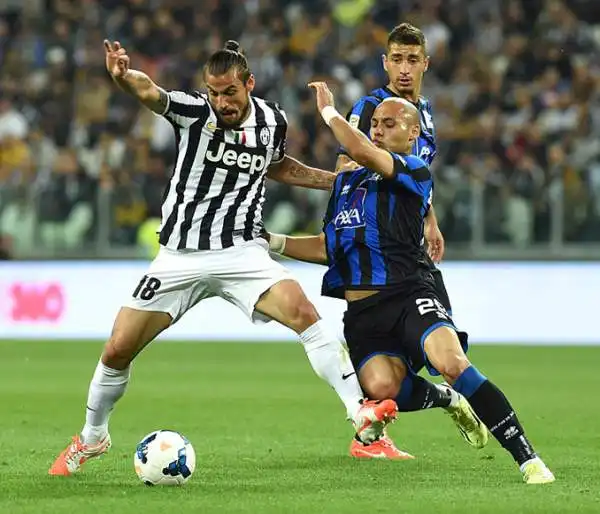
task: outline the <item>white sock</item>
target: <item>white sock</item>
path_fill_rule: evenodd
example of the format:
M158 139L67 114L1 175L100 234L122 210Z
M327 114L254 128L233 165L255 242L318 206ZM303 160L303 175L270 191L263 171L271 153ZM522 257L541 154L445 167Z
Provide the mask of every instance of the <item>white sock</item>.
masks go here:
M345 348L324 323L323 320L319 320L303 332L299 336L313 369L317 375L328 383L336 392L344 404L349 417L354 420L363 400L363 394L355 371Z
M111 411L116 403L124 393L130 376L130 366L123 370L118 370L107 367L100 361L97 366L90 384L86 410L86 422L81 433L82 440L87 444L94 444L100 441L108 432L108 421Z
M449 393L450 397L450 403L447 408L453 408L457 406L460 398L459 393L455 391L452 387L446 385L438 384L433 384L439 389L443 389L444 391Z
M533 458L526 461L522 464L519 467L520 471L523 472L526 466L530 463L538 461L543 465L545 466L545 465L541 459L542 458L536 457Z

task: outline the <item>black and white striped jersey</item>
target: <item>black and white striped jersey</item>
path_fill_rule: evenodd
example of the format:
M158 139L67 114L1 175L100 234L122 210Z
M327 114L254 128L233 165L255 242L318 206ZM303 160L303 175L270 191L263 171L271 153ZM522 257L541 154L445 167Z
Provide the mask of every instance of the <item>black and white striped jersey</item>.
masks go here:
M263 228L262 211L265 195L265 180L268 167L284 158L287 121L284 111L274 104L251 96L250 114L237 129L222 128L205 94L194 92L170 91L168 105L163 115L172 125L176 134L177 156L171 178L163 196L162 215L159 240L161 245L174 249L212 250L226 248L256 238Z

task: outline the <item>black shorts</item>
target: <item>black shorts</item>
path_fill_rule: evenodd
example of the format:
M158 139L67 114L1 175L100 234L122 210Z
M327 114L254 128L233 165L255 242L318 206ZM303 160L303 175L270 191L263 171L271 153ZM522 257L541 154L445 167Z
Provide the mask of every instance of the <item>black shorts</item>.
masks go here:
M441 271L437 268L435 264L427 254L426 260L427 266L428 264L428 269L432 276L434 281L434 285L436 294L439 300L449 314L452 315L452 310L450 300L446 289Z
M344 315L344 333L353 365L357 371L372 357L380 354L400 357L412 372L416 373L426 366L430 374L439 375L426 358L423 345L426 338L432 331L441 326L448 326L457 332L464 351L468 349L467 334L458 331L437 294L433 278L428 273L426 278L404 288L392 291L384 291L361 300L349 302L347 311Z

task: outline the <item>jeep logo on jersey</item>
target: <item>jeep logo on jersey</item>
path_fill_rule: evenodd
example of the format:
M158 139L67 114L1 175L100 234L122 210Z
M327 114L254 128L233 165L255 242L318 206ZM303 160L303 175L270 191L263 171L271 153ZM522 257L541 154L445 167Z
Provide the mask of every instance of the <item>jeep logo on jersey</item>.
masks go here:
M251 174L264 171L267 165L266 151L246 148L245 151L240 152L221 141L216 151L210 150L206 151L206 159L212 162L221 163L229 167L235 166L241 170L246 171Z
M339 211L333 220L333 223L336 230L364 227L365 225L364 210L364 200L366 196L367 190L363 188L357 188L348 198L344 204L341 211Z

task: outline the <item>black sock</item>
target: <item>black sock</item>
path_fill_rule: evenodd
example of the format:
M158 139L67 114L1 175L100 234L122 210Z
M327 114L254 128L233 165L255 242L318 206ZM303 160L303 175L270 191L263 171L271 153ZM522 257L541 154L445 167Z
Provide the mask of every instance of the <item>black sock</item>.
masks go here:
M408 412L440 407L449 407L451 399L451 393L443 388L439 387L420 376L416 375L408 375L402 382L400 391L396 398L399 412Z
M454 385L456 390L466 396L473 409L492 434L505 449L511 454L519 466L528 460L534 458L536 454L532 446L525 436L524 431L512 407L504 394L475 368L471 366L462 374Z

